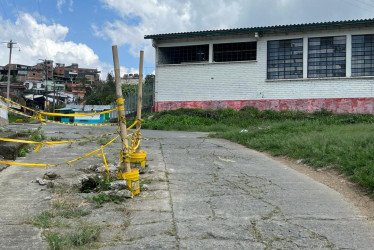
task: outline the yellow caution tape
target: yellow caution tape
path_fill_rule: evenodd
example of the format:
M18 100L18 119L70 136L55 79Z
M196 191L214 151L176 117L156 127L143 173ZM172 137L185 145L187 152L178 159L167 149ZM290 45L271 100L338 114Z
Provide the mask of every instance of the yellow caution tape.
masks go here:
M21 107L31 111L33 112L37 112L37 111L28 107L22 105L18 103L8 99L4 97L0 96L0 100L1 99L6 102L11 103L13 104Z
M0 163L11 165L16 165L34 167L53 167L58 166L64 164L62 163L54 164L36 163L20 163L16 162L0 161ZM100 148L88 153L85 155L72 160L67 161L67 160L64 162L70 166L72 165L70 163L83 159L94 154L98 152L103 148L107 146L116 140L119 136L120 135L118 135L106 144L104 145Z
M92 155L98 152L99 150L100 152L100 148L95 150L91 152L90 152L83 156L73 159L74 160L64 161L68 164L69 164L73 162L77 161ZM107 146L116 140L119 136L119 135L117 136L106 144L102 146L105 147Z
M72 113L68 114L60 113L42 112L40 112L41 114L49 116L69 117L77 117L88 116L92 116L104 114L116 111L119 110L116 108L114 109L99 112L89 113Z
M9 111L10 112L18 114L22 116L24 116L29 118L33 117L32 116L24 114L24 113L17 111L2 105L0 105L0 108L2 108Z
M105 154L103 148L105 147L101 146L101 154L98 155L101 156L102 156L103 160L105 166L107 171L108 177L109 179L109 169L106 159Z
M5 138L0 137L1 142L2 141L15 142L29 144L39 144L37 148L33 151L37 152L39 152L38 151L42 145L49 145L51 146L57 144L74 143L74 141L52 141L40 142L17 139Z
M118 108L116 108L109 110L99 112L89 113L81 113L67 114L59 113L45 112L41 112L30 108L22 105L18 103L1 96L0 97L0 98L6 102L11 103L31 111L35 113L51 116L58 116L73 117L88 116L92 116L110 113L118 110Z
M56 121L48 120L43 119L44 122L58 124L62 125L75 126L80 126L97 127L112 126L116 126L119 124L115 123L100 123L96 124L80 123L72 123L60 122Z
M33 163L24 163L12 162L4 161L0 161L0 163L10 165L18 165L22 166L37 167L50 167L57 166L60 164L49 164Z

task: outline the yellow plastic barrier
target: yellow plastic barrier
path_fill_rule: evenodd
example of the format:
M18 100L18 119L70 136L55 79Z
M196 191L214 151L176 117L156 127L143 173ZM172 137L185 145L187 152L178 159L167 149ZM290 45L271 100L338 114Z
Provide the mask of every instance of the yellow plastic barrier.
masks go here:
M128 186L131 192L131 198L133 198L136 194L140 193L139 173L139 170L137 169L131 169L131 172L129 172L121 173L117 172L117 177L118 175L122 175L120 179L126 179L128 184Z
M144 150L140 150L138 153L136 152L132 154L131 155L130 162L133 167L140 167L145 168L146 162L146 152Z

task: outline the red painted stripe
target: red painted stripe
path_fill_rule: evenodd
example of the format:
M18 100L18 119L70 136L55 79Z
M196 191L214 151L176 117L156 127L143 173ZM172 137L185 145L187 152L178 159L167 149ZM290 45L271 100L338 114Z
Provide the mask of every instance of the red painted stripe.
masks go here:
M280 99L258 100L231 100L209 101L176 101L156 102L154 108L156 112L164 110L174 110L180 108L197 108L208 109L229 108L233 108L238 110L245 106L252 106L262 110L275 110L279 111L284 110L295 110L311 112L324 109L338 113L365 113L374 114L374 98L320 98L316 99Z

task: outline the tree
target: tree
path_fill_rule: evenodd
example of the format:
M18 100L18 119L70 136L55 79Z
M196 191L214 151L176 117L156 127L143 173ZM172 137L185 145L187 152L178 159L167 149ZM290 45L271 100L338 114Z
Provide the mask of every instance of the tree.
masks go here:
M1 79L0 80L1 81L3 82L7 81L8 78L7 75L2 75Z
M15 71L14 73L13 71L12 76L10 81L13 83L17 83L18 81L17 82L17 77Z
M108 73L106 81L104 81L96 82L86 89L85 100L85 104L90 105L106 105L111 104L116 101L115 100L115 90L116 92L114 76L110 73Z

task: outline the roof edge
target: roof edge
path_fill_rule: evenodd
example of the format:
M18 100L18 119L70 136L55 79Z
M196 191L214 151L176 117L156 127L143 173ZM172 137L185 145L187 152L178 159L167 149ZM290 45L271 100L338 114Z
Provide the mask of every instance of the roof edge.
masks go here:
M143 39L156 39L177 38L190 37L207 36L211 36L227 34L237 34L251 32L275 31L290 30L294 30L308 28L328 27L333 26L339 26L361 24L369 24L374 23L374 18L369 19L349 20L338 21L322 22L312 23L294 24L286 25L264 26L257 27L239 28L230 29L212 30L196 31L190 32L170 33L149 35L145 35Z

